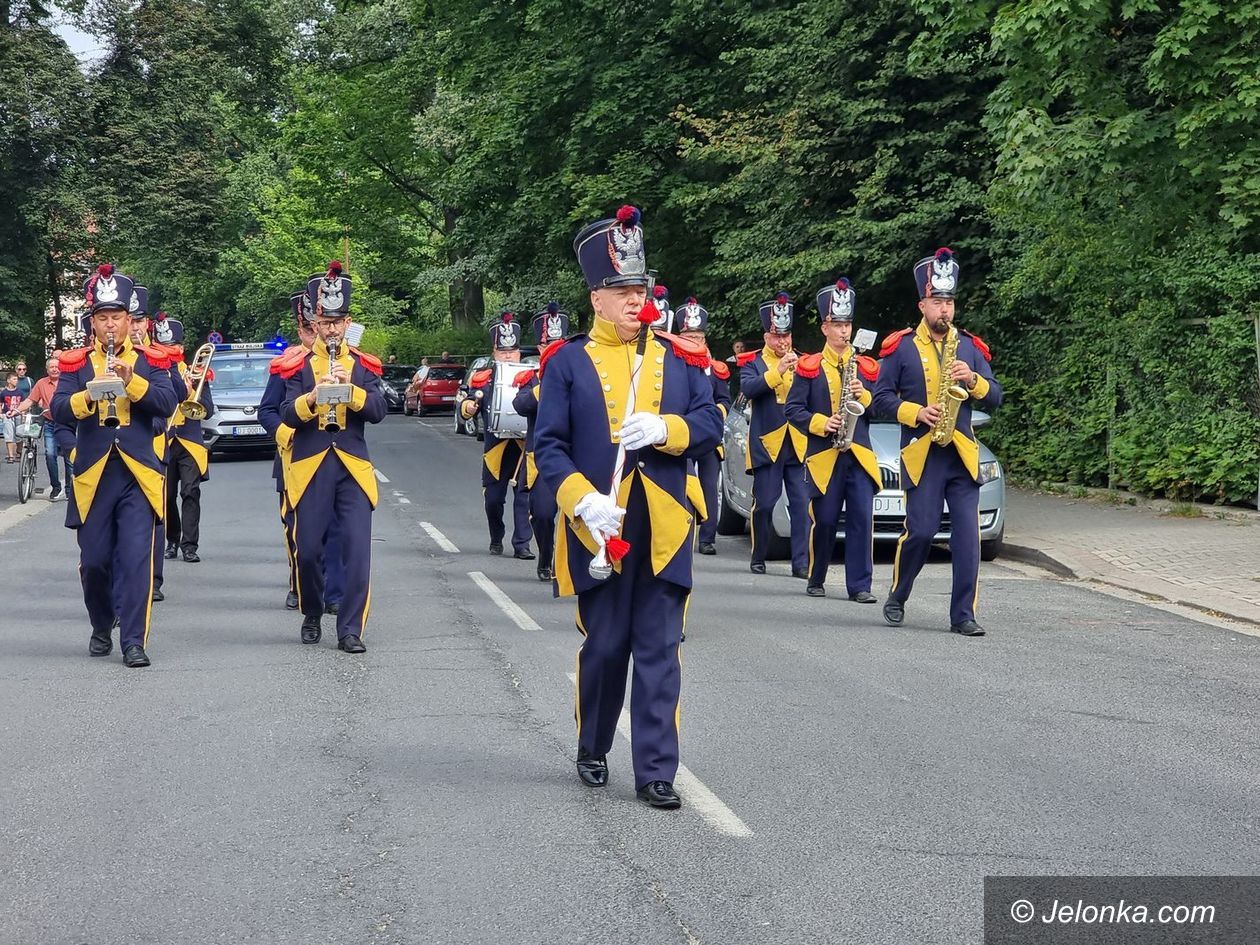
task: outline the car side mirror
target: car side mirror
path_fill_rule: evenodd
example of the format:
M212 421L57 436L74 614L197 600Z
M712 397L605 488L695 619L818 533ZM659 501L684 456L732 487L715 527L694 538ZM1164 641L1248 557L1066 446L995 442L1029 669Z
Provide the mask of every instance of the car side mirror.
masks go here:
M990 423L992 418L988 413L978 410L973 410L972 415L971 424L974 429L982 427Z

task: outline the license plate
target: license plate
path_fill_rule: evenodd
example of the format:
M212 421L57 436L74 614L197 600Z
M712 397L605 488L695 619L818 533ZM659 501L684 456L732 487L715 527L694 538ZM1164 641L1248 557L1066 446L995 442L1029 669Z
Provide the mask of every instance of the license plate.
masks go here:
M232 429L232 435L241 436L258 435L262 435L266 432L261 425L244 425L242 426L234 426Z
M874 506L873 510L875 515L900 516L905 516L905 501L903 493L894 495L877 495L874 500Z
M441 398L442 400L447 402L454 401L455 397L454 395L443 395Z

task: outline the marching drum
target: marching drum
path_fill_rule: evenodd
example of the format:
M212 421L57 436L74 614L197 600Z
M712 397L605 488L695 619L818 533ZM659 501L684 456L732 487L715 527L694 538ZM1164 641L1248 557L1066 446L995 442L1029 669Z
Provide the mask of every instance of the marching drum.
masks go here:
M513 406L513 401L519 389L515 384L516 377L522 372L536 370L537 364L500 362L496 366L486 426L489 433L499 438L525 438L527 429L527 419L517 414Z

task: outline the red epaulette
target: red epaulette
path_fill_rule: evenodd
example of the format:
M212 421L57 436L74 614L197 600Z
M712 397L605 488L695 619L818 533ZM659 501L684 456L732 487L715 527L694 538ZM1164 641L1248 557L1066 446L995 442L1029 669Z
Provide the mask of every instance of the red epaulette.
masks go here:
M880 350L879 354L881 358L888 356L897 349L904 337L912 333L915 329L907 328L893 333L886 338Z
M305 347L299 345L287 349L285 353L271 362L270 369L271 373L277 374L286 380L290 378L300 371L309 353Z
M360 362L366 369L379 376L383 376L383 363L375 356L360 351L356 348L350 347L351 353L359 357Z
M89 347L86 347L63 352L59 357L59 367L61 371L72 372L79 370L87 361L88 356L92 349Z
M484 368L473 373L470 382L470 387L475 388L480 388L486 386L489 382L493 373L493 369L489 368Z
M654 330L655 336L659 339L669 342L672 347L674 354L690 365L703 369L709 367L711 359L706 345L671 333Z
M731 373L728 365L723 361L715 359L711 359L710 366L713 373L720 379L725 380L729 379Z
M965 330L960 330L962 334L971 339L973 343L987 361L991 362L992 358L989 346L977 335Z
M538 373L539 379L546 364L554 355L559 350L567 343L563 338L549 343L541 351L539 362Z
M141 346L137 348L139 353L143 355L150 366L159 369L169 369L171 365L169 353L165 349L158 346Z
M537 369L531 369L517 374L513 382L513 387L521 388L531 384L537 373Z
M803 355L798 358L796 369L796 375L811 379L817 377L820 371L822 362L822 353L817 354Z
M737 365L741 367L755 360L759 352L755 351L750 352L743 352L735 356Z
M857 358L858 369L862 376L869 381L873 382L877 380L879 371L879 364L873 357L862 355Z

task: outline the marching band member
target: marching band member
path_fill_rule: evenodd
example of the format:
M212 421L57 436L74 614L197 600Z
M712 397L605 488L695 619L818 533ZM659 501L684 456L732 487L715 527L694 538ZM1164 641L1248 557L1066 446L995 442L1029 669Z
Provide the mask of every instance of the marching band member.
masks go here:
M723 455L723 445L721 441L711 453L696 459L696 471L704 498L706 516L699 526L697 551L704 555L716 555L716 542L719 470ZM687 301L675 314L681 337L707 346L708 313L694 297L689 297ZM704 369L712 384L714 400L724 422L731 404L729 381L732 373L725 363L710 357L709 365Z
M634 657L631 705L632 754L637 796L653 807L676 808L682 804L673 784L678 764L681 671L680 650L686 603L692 583L692 552L698 496L688 494L689 462L714 450L721 436L721 418L702 368L709 362L704 347L645 327L660 314L645 298L649 281L638 209L626 206L615 217L588 225L575 237L574 250L586 277L595 318L589 335L577 335L550 357L543 378L535 441L538 474L555 493L564 519L556 530L555 594L578 596L577 625L584 638L577 657L578 776L595 788L608 782L607 760L624 700L628 663Z
M364 653L362 638L370 607L371 514L378 501L378 487L364 435L366 423L380 423L388 409L380 389L381 361L346 344L352 282L335 260L324 276L312 278L307 287L317 337L312 350L301 349L286 356L277 373L287 381L282 421L294 430L286 484L287 496L292 503L299 605L303 615L301 643L317 644L322 636L321 617L325 610L325 542L334 519L341 525L341 556L345 577L344 595L337 616L338 648L348 653ZM349 388L346 402L320 404L320 395L342 386Z
M874 396L875 409L882 415L895 416L901 425L901 477L906 496L905 528L897 546L892 587L882 612L889 625L901 625L914 581L927 558L934 535L940 527L945 503L950 509L950 546L952 562L951 631L966 636L981 636L986 632L975 619L980 551L978 507L979 491L979 449L971 424L973 403L989 411L1002 402L1002 390L991 371L989 347L978 337L954 326L959 263L947 247L915 264L914 275L922 318L917 328L900 330L887 338L880 352L882 361Z
M545 309L535 315L532 325L540 352L540 363L536 370L518 374L515 382L519 389L513 401L514 410L528 421L524 447L524 487L528 494L531 527L538 544L538 561L537 573L540 581L551 581L554 576L554 537L557 509L555 495L538 475L534 445L535 441L538 399L544 365L563 344L569 329L570 317L559 309L558 303L552 301Z
M808 578L808 498L802 467L807 441L806 436L786 421L784 406L793 383L798 356L792 346L794 305L786 293L779 292L774 299L762 303L759 308L765 346L760 352L740 354L741 375L740 390L751 402L751 420L748 435L746 465L753 475L752 544L750 570L758 575L766 573L765 562L772 533L772 513L786 486L790 527L792 575L799 578Z
M502 555L505 534L504 513L508 492L512 491L514 522L512 540L515 558L532 561L535 557L532 551L529 502L523 488L524 441L517 437L500 437L491 430L489 422L483 422L483 452L482 479L484 503L490 537L489 552L493 555ZM489 332L494 362L494 366L474 373L470 381L473 395L462 402L461 412L464 419L470 419L480 410L487 421L490 411L489 399L494 393L498 364L520 363L520 327L511 311L500 313L500 322L491 327Z
M855 292L847 279L842 278L817 293L817 303L826 342L821 354L802 356L784 409L789 421L809 434L804 469L812 497L809 510L811 520L809 574L806 591L809 596L825 597L825 581L834 547L842 506L845 520L845 567L846 589L849 599L861 603L878 602L871 590L873 567L873 503L881 484L879 467L871 445L867 413L879 367L873 358L858 355L852 344ZM850 411L856 418L851 439L838 443Z
M75 489L67 510L66 526L76 530L80 552L80 576L92 631L89 654L103 657L112 651L111 629L117 613L124 664L131 668L151 665L145 650L149 638L152 592L155 520L162 519L164 498L161 459L155 451L154 425L170 416L176 405L165 355L154 348L133 346L129 336L129 304L134 281L103 264L84 286L92 345L64 354L52 412L58 423L75 431ZM101 392L100 400L93 397L92 381L106 381L122 387L122 394Z

